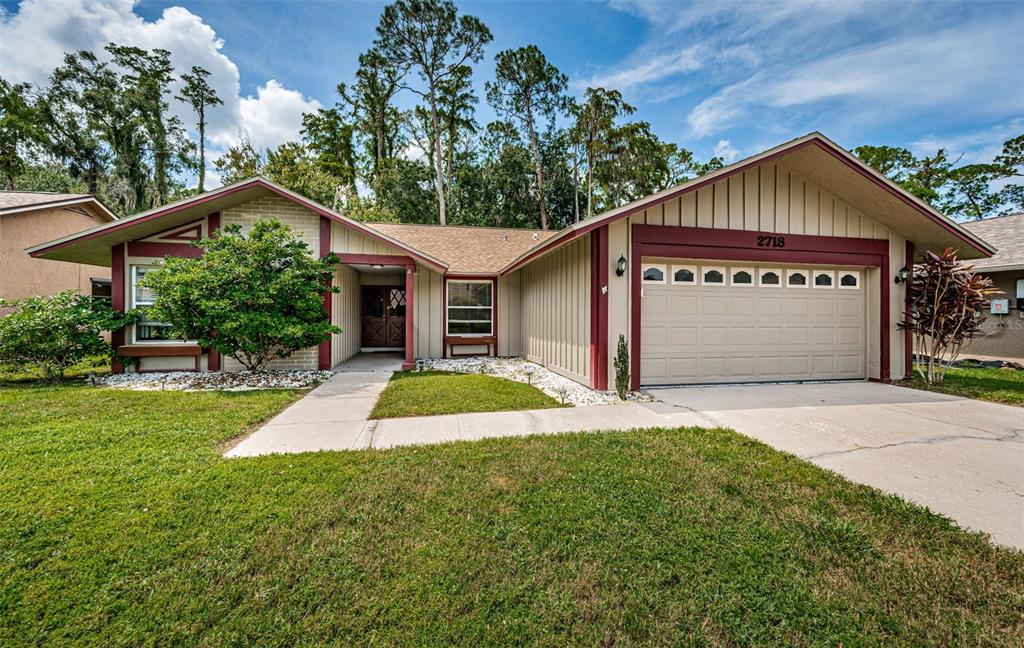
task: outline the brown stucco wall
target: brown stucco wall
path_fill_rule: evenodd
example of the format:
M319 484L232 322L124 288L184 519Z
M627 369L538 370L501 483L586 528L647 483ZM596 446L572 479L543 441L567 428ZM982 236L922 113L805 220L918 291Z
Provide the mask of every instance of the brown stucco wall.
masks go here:
M973 355L988 356L1020 362L1024 362L1024 319L1021 312L1016 309L1016 281L1024 278L1024 270L993 273L989 275L993 280L997 288L1004 293L998 297L1010 299L1011 314L1005 316L987 315L986 320L983 324L983 336L973 339L960 355L965 358Z
M95 226L106 221L89 213L70 208L57 207L4 215L0 215L0 297L7 299L18 299L30 296L47 295L70 289L89 294L91 290L90 277L110 278L110 268L32 258L23 251L26 247L45 242Z

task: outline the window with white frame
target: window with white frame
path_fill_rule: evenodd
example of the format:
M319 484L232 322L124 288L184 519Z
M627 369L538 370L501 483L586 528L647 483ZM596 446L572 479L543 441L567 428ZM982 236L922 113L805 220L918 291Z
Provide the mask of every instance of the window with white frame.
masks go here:
M726 281L726 271L724 267L703 267L702 269L701 281L702 285L725 285Z
M841 271L838 288L843 289L858 289L860 286L860 272L856 271Z
M835 278L835 273L831 271L816 270L813 274L814 279L813 283L815 288L828 289L834 288Z
M794 288L807 288L809 284L807 272L800 270L787 270L787 286Z
M476 281L452 281L447 282L447 314L446 335L475 336L485 337L493 335L493 284L490 280Z
M763 268L759 270L759 285L762 287L781 287L782 283L782 273L781 269L765 269Z
M665 277L666 273L666 266L662 265L643 264L642 267L642 281L645 283L658 283L662 284L666 283Z
M731 276L730 281L732 286L745 287L752 287L754 284L754 270L751 268L730 268L730 274Z
M697 272L697 268L694 266L688 266L672 265L672 283L678 285L695 285L697 282L696 278Z
M170 325L149 319L146 315L146 306L152 305L155 301L156 295L151 289L140 285L141 280L149 273L157 269L156 265L132 265L130 293L132 308L139 308L143 315L134 326L134 342L160 342L170 340Z

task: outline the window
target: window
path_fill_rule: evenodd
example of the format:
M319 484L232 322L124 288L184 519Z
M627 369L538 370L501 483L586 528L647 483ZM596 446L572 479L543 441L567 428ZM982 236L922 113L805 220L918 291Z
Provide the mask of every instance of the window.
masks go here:
M645 283L665 283L666 266L656 265L645 265L642 266L642 281Z
M781 281L782 271L777 269L760 269L759 285L763 287L781 287L782 283Z
M754 272L752 268L731 268L731 285L743 287L752 287L754 284Z
M823 288L830 289L834 287L834 281L835 273L832 271L814 271L814 288Z
M839 289L855 289L859 288L860 280L860 272L847 271L840 273Z
M447 286L447 335L478 336L489 336L493 334L493 283L489 281L448 281Z
M170 339L170 325L148 319L145 314L145 308L141 308L143 315L134 327L134 342L145 342L166 341ZM151 289L138 285L145 275L157 269L159 266L140 266L132 266L131 286L132 307L143 307L154 304L156 296Z
M696 285L696 275L697 271L696 267L686 266L673 266L672 284L691 285Z
M704 267L702 270L702 285L725 285L725 268L713 267Z
M794 270L789 270L787 273L787 287L806 288L808 285L807 272Z

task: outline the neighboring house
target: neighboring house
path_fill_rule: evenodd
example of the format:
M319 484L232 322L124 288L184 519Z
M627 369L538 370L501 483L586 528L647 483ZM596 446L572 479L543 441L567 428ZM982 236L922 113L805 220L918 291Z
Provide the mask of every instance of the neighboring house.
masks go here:
M324 295L333 322L344 330L328 342L274 364L274 368L331 368L365 348L403 349L407 367L417 358L475 354L522 356L599 390L613 383L613 355L620 335L629 342L632 385L831 379L891 380L908 374L909 336L896 327L903 316L906 284L894 280L918 252L956 246L966 259L992 256L993 248L876 172L820 134L812 133L711 173L586 220L558 232L359 223L258 177L31 248L34 257L112 266L115 307L143 305L152 297L135 282L164 256L197 254L187 242L231 223L245 224L273 215L291 224L319 255L335 252L341 260L334 279L341 293ZM175 368L234 369L237 365L191 343L164 340L159 322L145 322L115 336L120 356L141 357L142 370Z
M11 300L32 296L49 295L65 290L78 290L85 294L110 295L110 264L86 265L75 262L56 263L31 257L25 252L25 248L36 243L114 221L117 217L94 196L83 194L65 194L40 192L0 191L0 297Z
M971 262L976 270L993 279L996 287L1004 293L997 298L1008 299L1008 314L989 314L984 325L985 336L974 339L964 350L963 356L979 355L1024 362L1024 213L984 219L963 224L967 230L994 246L998 250L992 257Z

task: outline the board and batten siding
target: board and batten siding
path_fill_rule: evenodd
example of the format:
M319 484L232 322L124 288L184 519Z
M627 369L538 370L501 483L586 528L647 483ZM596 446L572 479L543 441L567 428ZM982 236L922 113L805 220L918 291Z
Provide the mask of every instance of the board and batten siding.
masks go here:
M498 329L497 333L498 345L498 356L522 356L521 274L519 271L498 278Z
M441 274L419 264L414 279L413 312L414 316L414 357L418 359L427 358L441 358L443 351L443 313L442 304L443 278Z
M909 260L905 258L905 240L870 217L842 201L823 188L776 164L766 163L648 208L644 211L609 225L609 349L614 349L620 333L630 339L630 272L621 278L614 275L614 263L623 254L632 265L642 260L630 258L632 224L641 224L726 229L888 240L892 275ZM879 378L879 280L892 281L893 277L880 277L880 268L866 269L866 281L869 325L867 359L868 377ZM904 287L890 285L890 372L893 379L904 376L904 334L895 326L903 317ZM611 363L614 352L609 352L609 376L614 375Z
M516 273L521 275L521 334L522 354L528 359L576 381L587 384L590 377L590 236L584 236L531 263Z
M361 341L360 298L360 280L359 275L356 271L344 264L339 264L335 272L334 285L339 288L340 292L333 295L332 302L332 323L342 329L341 333L332 335L332 367L348 359L359 352Z
M224 210L221 214L221 226L236 225L241 226L243 233L248 231L255 221L268 218L276 218L289 225L293 233L306 243L314 255L319 255L319 227L320 217L316 213L280 196L270 195ZM267 369L276 370L314 370L318 368L318 347L310 347L297 351L286 358L271 360L267 365ZM225 355L222 359L222 369L229 371L236 371L244 368L239 362Z

